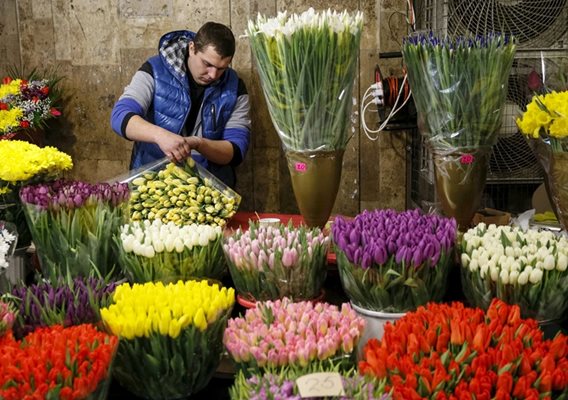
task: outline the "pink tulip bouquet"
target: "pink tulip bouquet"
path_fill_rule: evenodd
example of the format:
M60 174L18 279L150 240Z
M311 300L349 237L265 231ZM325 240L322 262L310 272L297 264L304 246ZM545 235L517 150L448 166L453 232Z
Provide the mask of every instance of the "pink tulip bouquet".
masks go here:
M275 300L280 298L287 297L297 300L313 299L320 295L327 272L327 254L329 247L329 238L323 234L319 228L296 227L283 225L277 227L267 226L260 226L251 220L248 231L237 230L235 234L227 239L223 246L231 275L236 288L240 295L249 300Z
M230 319L224 334L224 343L231 357L243 371L251 372L258 371L276 371L283 367L288 367L300 370L307 370L314 367L321 371L332 369L338 363L348 368L353 365L353 355L364 328L365 323L347 303L339 307L325 303L299 302L295 303L285 298L280 300L257 303L255 308L247 310L243 317Z

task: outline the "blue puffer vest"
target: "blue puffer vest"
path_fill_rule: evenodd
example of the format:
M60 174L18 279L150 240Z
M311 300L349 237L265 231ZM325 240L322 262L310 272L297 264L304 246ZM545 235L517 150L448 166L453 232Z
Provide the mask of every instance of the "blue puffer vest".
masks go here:
M153 103L145 119L174 133L181 134L191 107L191 100L189 94L189 84L186 76L179 75L174 69L160 54L148 60L152 67L155 86ZM205 89L201 114L202 134L205 138L216 140L222 139L223 130L237 102L238 77L234 70L228 68L219 81ZM164 153L155 144L140 142L136 142L131 163L131 170L164 157ZM174 36L186 35L189 40L193 39L195 33L187 31L177 31L165 35L160 41L169 40ZM217 169L221 166L210 165L206 159L201 156L194 156L196 161L211 170Z

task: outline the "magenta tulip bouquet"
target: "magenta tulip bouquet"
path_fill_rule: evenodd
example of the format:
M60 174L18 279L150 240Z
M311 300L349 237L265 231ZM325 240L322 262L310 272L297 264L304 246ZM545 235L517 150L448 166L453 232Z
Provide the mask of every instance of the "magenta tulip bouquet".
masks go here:
M306 370L316 367L322 371L335 367L338 363L349 368L354 360L353 355L364 328L365 323L347 303L339 307L325 303L299 302L295 303L285 298L280 300L257 303L256 308L248 309L243 317L230 319L224 335L224 342L229 354L241 369L248 372L261 371L276 371L284 367Z
M126 206L129 196L128 184L122 183L107 184L109 183L90 184L85 182L58 180L52 183L27 186L21 189L20 197L25 208L26 215L42 266L42 274L55 283L61 276L70 277L80 276L87 277L92 276L109 277L118 272L118 249L112 238L118 233L127 216Z
M439 301L445 292L449 267L452 261L457 232L456 220L434 215L425 214L418 210L409 210L402 212L391 210L366 210L351 220L340 217L336 218L332 226L332 232L342 286L351 301L356 305L369 310L398 313L412 310L431 301Z
M223 247L233 281L238 292L247 300L275 300L280 298L287 297L297 300L313 299L320 295L327 272L327 255L329 247L329 237L325 236L319 228L309 228L304 226L294 227L290 224L276 227L268 226L261 226L250 220L248 231L237 230L235 234L226 240Z

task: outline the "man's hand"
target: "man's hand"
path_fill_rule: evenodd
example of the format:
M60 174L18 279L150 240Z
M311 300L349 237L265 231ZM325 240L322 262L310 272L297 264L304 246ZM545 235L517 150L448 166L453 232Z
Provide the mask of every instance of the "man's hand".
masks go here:
M165 131L158 135L155 136L156 143L168 158L173 162L180 162L186 159L190 155L192 148L191 144L186 140L188 139L170 132L169 131Z

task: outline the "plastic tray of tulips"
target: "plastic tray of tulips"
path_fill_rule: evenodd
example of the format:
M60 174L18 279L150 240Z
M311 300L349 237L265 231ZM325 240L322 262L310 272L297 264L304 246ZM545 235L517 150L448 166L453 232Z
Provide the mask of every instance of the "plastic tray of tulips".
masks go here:
M91 184L79 181L58 180L50 183L27 186L21 189L20 193L35 246L42 266L41 271L44 276L55 282L62 276L102 276L109 279L118 272L118 250L113 240L113 236L126 221L126 205L129 195L129 190L126 184L117 183L111 184L105 183Z
M467 308L462 303L442 304L431 303L407 314L394 324L387 324L382 340L372 339L367 342L359 366L360 372L380 380L386 379L386 389L391 393L393 399L533 399L568 399L568 336L559 333L553 339L545 340L536 320L521 318L520 307L509 305L498 299L494 299L486 312L478 308Z
M131 285L127 283L118 286L115 291L113 304L101 310L101 317L110 331L119 337L120 341L113 370L113 375L123 387L140 397L152 399L174 399L186 397L206 386L219 365L223 348L222 340L225 327L234 303L234 289L221 288L216 284L209 284L205 281L179 281L175 283L163 284L162 282Z
M464 233L460 244L462 283L465 296L471 304L486 309L495 296L510 304L519 304L523 317L531 317L543 322L565 319L568 308L568 238L563 235L556 235L549 231L541 231L534 229L522 230L517 227L487 225L482 223Z
M194 278L205 278L220 279L226 271L226 263L222 248L223 236L222 228L218 226L190 224L179 226L172 222L164 223L160 220L145 220L132 222L121 227L120 235L116 237L120 251L120 264L125 274L131 281L140 283L153 281L172 282Z
M112 361L118 344L116 337L100 331L90 324L84 324L65 328L60 325L39 328L21 340L16 340L9 332L0 337L0 397L4 400L38 399L69 400L106 400L110 382Z
M78 277L68 281L62 279L55 283L45 281L26 286L22 285L14 286L5 301L17 310L17 316L13 326L13 334L19 340L38 328L58 324L66 327L80 324L91 323L100 326L100 308L108 306L112 300L112 295L116 286L116 282L107 282L101 278L84 278Z
M322 287L327 275L327 255L329 247L329 238L323 234L319 228L310 228L303 226L295 228L291 223L287 225L281 224L277 227L271 226L261 226L253 221L249 221L249 229L243 232L240 228L231 236L226 238L223 247L233 282L240 296L247 300L252 301L274 300L285 297L295 300L315 299L322 294Z
M256 307L247 310L244 316L230 319L223 340L229 354L236 364L238 370L243 372L247 377L255 373L276 372L285 367L293 369L298 372L316 369L321 371L332 370L338 367L345 371L353 366L355 349L362 334L365 323L346 302L341 308L327 303L297 302L285 298L275 301L257 302Z
M448 273L452 260L457 231L456 220L434 215L423 214L419 209L401 212L377 209L372 211L364 211L350 221L338 216L332 224L332 232L342 286L349 299L357 306L371 310L395 313L405 312L431 301L439 301L445 293Z
M132 191L129 204L131 221L160 219L165 223L171 221L179 225L192 223L224 226L228 220L235 214L240 204L241 196L190 157L184 163L178 164L172 163L166 158L157 161L130 172L127 176L122 176L112 180L128 183Z

